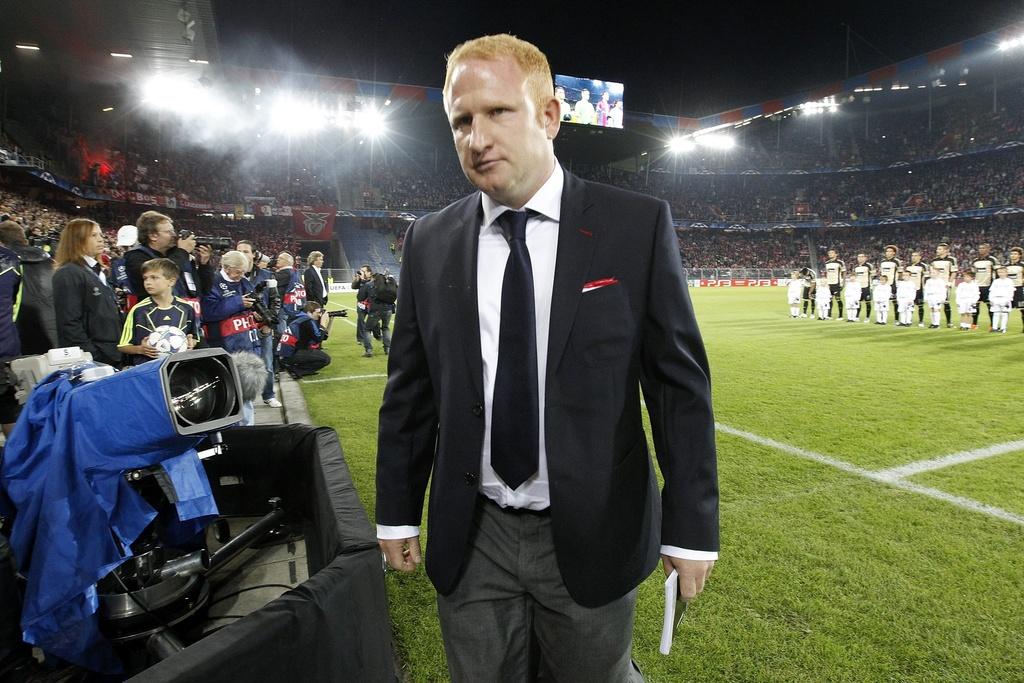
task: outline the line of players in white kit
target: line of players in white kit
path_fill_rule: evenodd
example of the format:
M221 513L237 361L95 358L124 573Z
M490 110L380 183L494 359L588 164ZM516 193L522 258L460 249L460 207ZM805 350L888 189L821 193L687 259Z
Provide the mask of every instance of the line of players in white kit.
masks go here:
M863 323L871 322L873 308L875 324L887 325L889 308L894 308L894 324L899 327L912 327L913 309L918 308L918 327L925 327L925 307L930 311L930 329L940 328L940 315L945 312L946 326L953 328L951 302L953 293L960 317L960 330L976 330L982 302L989 308L990 332L1005 334L1011 312L1019 308L1024 323L1024 251L1016 246L1009 250L1010 261L1001 265L991 254L990 244L979 245L977 256L969 268L961 272L946 243L937 244L935 257L926 263L918 251L912 252L910 263L904 264L897 258L899 251L895 245L885 246L885 256L876 269L864 253L857 254L857 263L849 272L835 249L829 249L820 278L810 267L793 272L786 292L792 318L813 317L822 320L845 317L847 322L858 322L864 312Z

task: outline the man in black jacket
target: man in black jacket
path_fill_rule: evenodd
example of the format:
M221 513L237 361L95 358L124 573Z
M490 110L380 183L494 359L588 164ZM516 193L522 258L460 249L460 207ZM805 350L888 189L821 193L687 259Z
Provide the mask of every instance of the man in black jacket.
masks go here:
M309 254L308 261L308 265L303 274L303 280L307 295L307 301L317 302L322 306L326 306L328 299L328 285L321 270L324 262L324 256L322 252L314 251Z
M533 44L505 35L484 37L459 46L449 57L442 101L463 171L479 191L413 223L406 234L395 329L378 429L376 516L378 539L390 567L411 573L421 561L420 528L426 492L430 486L427 573L438 592L438 614L452 681L528 680L535 664L553 681L639 680L630 658L637 586L658 566L677 573L679 597L689 601L701 591L718 554L718 491L709 366L688 293L668 204L655 198L579 179L558 165L552 145L562 119L546 57ZM665 486L660 496L642 417L641 389Z

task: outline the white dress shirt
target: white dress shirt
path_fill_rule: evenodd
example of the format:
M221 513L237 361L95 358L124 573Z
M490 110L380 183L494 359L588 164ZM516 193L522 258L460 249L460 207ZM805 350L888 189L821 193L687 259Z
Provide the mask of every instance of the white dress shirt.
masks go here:
M316 266L311 266L320 282L323 295L326 299L328 292L326 284L322 276L320 268Z
M82 257L88 267L92 270L98 262L96 259L87 255L83 255ZM102 267L98 273L94 273L101 281L104 285L108 284Z
M502 285L510 248L496 219L504 212L518 209L500 204L482 193L483 221L479 231L477 267L477 291L485 416L485 429L481 457L480 492L501 506L540 510L550 506L550 496L545 439L545 385L548 338L564 174L557 161L548 179L521 209L531 211L526 228L526 242L532 266L535 302L538 396L539 467L537 472L514 490L506 486L491 464L491 435L493 392L497 368ZM419 526L393 526L377 525L379 539L403 539L419 536ZM661 553L685 559L716 560L719 553L662 546Z

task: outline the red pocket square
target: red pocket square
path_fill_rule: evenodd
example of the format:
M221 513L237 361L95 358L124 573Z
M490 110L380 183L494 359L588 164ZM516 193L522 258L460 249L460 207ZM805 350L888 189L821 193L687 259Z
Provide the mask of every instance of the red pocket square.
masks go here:
M584 293L608 286L618 284L619 280L615 278L605 278L588 282L583 285L582 293Z

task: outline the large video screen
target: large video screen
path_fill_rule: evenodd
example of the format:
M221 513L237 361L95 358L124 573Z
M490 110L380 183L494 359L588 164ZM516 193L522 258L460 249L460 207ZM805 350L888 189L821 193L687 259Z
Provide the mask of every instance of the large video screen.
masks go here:
M555 75L555 95L560 100L562 121L577 124L613 128L622 128L624 116L624 84L608 81L562 75Z

